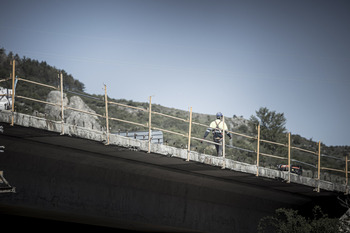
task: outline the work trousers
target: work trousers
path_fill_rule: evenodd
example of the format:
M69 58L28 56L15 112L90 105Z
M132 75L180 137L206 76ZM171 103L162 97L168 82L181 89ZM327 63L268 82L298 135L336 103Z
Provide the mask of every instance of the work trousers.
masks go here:
M222 143L222 138L218 138L220 139L214 139L214 141L215 143L219 143L219 145L215 144L216 150L217 151L217 155L218 157L222 157L223 156L222 153L222 148L223 150Z

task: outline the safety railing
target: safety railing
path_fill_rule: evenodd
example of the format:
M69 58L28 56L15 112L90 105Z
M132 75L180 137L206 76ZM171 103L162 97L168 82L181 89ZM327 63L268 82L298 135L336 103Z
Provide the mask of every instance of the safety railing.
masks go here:
M12 116L11 125L14 126L15 98L23 99L49 105L55 106L61 108L61 134L64 134L64 110L71 110L99 117L105 119L106 125L106 144L109 145L109 138L110 134L109 129L109 120L116 121L141 127L148 128L148 153L150 153L151 149L152 130L157 130L183 137L187 139L187 157L186 161L190 161L191 145L192 140L200 141L222 146L222 155L223 161L222 168L225 169L225 156L226 151L225 148L230 146L225 144L225 135L223 138L222 142L218 143L198 137L192 136L192 126L194 125L209 128L210 126L192 120L192 107L190 107L189 114L189 118L185 119L155 111L152 111L152 97L149 97L149 105L148 109L137 107L108 100L107 89L106 85L104 85L105 94L104 99L105 111L103 115L74 108L64 105L63 99L64 95L63 81L63 77L62 73L59 74L60 86L56 87L22 78L17 78L15 75L15 60L12 61L13 70L10 78L0 80L2 82L12 80ZM256 176L259 176L260 156L264 156L286 161L288 166L288 182L291 182L291 161L304 164L317 169L317 180L320 180L320 170L337 172L345 174L345 184L348 188L348 159L347 155L344 162L345 166L344 170L321 166L321 157L327 157L332 158L332 156L321 155L321 142L318 142L318 151L311 151L291 145L291 132L288 133L288 143L284 144L284 143L269 141L261 138L260 131L260 124L257 127L257 136L252 136L227 130L223 130L223 136L228 132L233 135L246 138L252 140L256 140L256 150L254 151L248 149L232 146L231 148L239 149L247 152L256 153ZM54 103L15 94L15 84L19 81L21 81L55 90L60 91L61 95L61 99L60 103ZM148 122L140 123L109 116L109 112L108 108L112 105L119 106L136 110L148 113ZM182 133L154 126L152 126L152 115L156 115L173 119L174 120L188 124L188 131ZM260 151L260 146L262 143L266 143L287 148L287 156L283 156L264 153ZM293 159L291 150L298 150L302 152L308 153L317 157L316 165ZM222 121L225 125L225 118L223 117ZM341 160L343 159L335 157L333 159ZM317 191L320 191L318 184Z

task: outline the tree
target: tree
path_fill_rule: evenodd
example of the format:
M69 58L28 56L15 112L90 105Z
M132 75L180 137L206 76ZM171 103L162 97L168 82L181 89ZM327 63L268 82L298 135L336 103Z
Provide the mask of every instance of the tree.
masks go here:
M286 118L284 117L284 113L276 113L276 111L271 111L267 108L266 107L262 107L257 111L256 112L256 116L251 116L250 121L250 127L254 132L256 127L259 123L261 127L261 138L264 139L272 141L279 141L282 135L286 133L285 123L286 125Z
M330 218L325 214L324 214L319 206L315 206L313 209L313 218L310 219L298 214L297 210L290 209L286 209L282 208L275 211L275 215L271 216L267 216L263 218L259 221L258 230L259 233L272 233L276 232L281 233L328 233L334 233L339 232L340 225L337 218Z
M250 130L256 134L257 134L257 125L261 124L260 125L260 138L269 141L282 143L286 144L288 139L287 138L285 125L286 123L286 118L284 117L284 113L276 113L276 111L270 111L267 107L262 107L256 112L256 116L251 115L249 124ZM263 143L260 148L261 148L261 152L267 153L280 156L286 156L287 152L286 148L274 144L268 143ZM272 165L273 158L267 158L263 157L261 162L264 164L266 162Z

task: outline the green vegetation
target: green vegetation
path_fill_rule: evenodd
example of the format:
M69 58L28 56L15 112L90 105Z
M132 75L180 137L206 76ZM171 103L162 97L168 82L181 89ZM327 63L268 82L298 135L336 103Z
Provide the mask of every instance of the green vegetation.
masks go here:
M257 125L260 124L260 138L268 141L281 143L287 146L288 140L286 127L285 129L286 119L283 113L276 113L275 111L271 111L265 107L261 107L257 112L256 110L256 116L251 116L249 124L250 131L257 135ZM261 143L260 152L274 155L283 157L287 157L287 148L279 145L268 143ZM276 159L270 157L261 157L261 164L267 166L265 165L272 164Z
M7 56L5 49L0 48L0 79L9 78L12 72L12 65L10 65L14 58L16 62L15 71L16 77L27 79L32 81L39 82L56 87L59 87L59 81L58 74L62 71L64 78L64 84L65 90L84 91L84 84L75 79L64 71L48 65L45 61L41 62L25 57L21 58L16 54L15 56L11 51ZM18 81L18 84L16 88L16 94L23 96L42 100L46 100L47 95L52 89L21 81ZM36 102L19 99L16 102L16 111L31 114L35 110L39 112L44 112L44 105ZM3 88L12 88L11 80L0 84Z
M258 230L259 233L331 233L335 233L339 232L340 228L340 221L336 218L329 218L326 213L325 215L319 206L315 206L313 210L312 218L310 219L303 216L299 214L297 210L290 209L286 209L282 208L275 211L275 215L262 218L259 223Z
M57 87L59 86L58 74L62 71L64 78L64 89L68 96L77 95L71 92L82 93L81 97L86 104L97 113L104 115L105 111L104 95L90 95L84 92L84 84L74 78L65 71L51 66L46 63L15 55L11 52L7 53L3 47L0 51L0 79L9 78L12 71L11 60L16 59L16 76L22 78L43 83ZM283 113L278 113L262 107L248 120L236 116L230 117L224 117L230 131L257 138L257 124L261 124L261 139L288 144L287 131L285 127L286 119ZM239 161L252 164L256 164L256 156L257 140L234 134L230 141L227 137L226 157ZM120 103L141 108L145 111L109 104L109 117L121 119L146 125L148 121L148 112L149 104L130 100L109 98L109 101ZM322 166L338 169L344 169L345 164L344 159L346 155L350 155L350 146L332 146L328 147L322 144L322 154L332 156L339 160L322 156ZM152 113L152 126L187 135L189 128L188 122L181 121ZM16 94L41 100L46 100L47 95L52 89L35 85L19 80L16 90ZM44 113L44 104L25 100L18 98L16 102L16 111L28 114L34 114L34 112ZM318 148L318 143L296 134L291 136L292 146L316 152ZM109 120L110 132L115 133L119 131L147 131L148 128L118 121ZM157 104L152 104L152 111L158 112L187 120L189 119L189 112L177 109L165 107ZM287 158L287 147L261 142L260 147L260 152ZM187 148L188 138L164 132L164 143L176 147ZM313 165L317 165L317 155L292 149L292 158ZM216 155L214 145L206 143L201 143L197 140L191 140L191 149L203 153ZM275 168L277 164L286 163L286 160L260 156L260 166ZM194 122L209 125L211 121L215 119L214 115L194 113L192 118ZM207 127L192 124L192 137L202 138ZM11 80L0 83L1 87L12 88ZM302 164L305 169L309 169L314 172L316 167ZM100 118L101 126L105 125L105 120ZM335 172L328 172L328 174L340 174ZM320 177L326 180L330 177Z

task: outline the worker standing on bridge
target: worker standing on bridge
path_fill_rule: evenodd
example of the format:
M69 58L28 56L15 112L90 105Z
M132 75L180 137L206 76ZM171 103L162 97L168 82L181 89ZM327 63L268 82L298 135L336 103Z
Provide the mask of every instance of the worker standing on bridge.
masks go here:
M211 131L213 135L213 141L218 144L215 144L215 145L217 153L218 156L222 156L222 144L223 134L223 130L225 130L227 135L230 139L232 138L231 134L226 130L228 130L227 126L225 122L223 122L223 114L220 112L219 111L216 115L216 120L212 121L209 127L205 132L203 139L205 139Z

